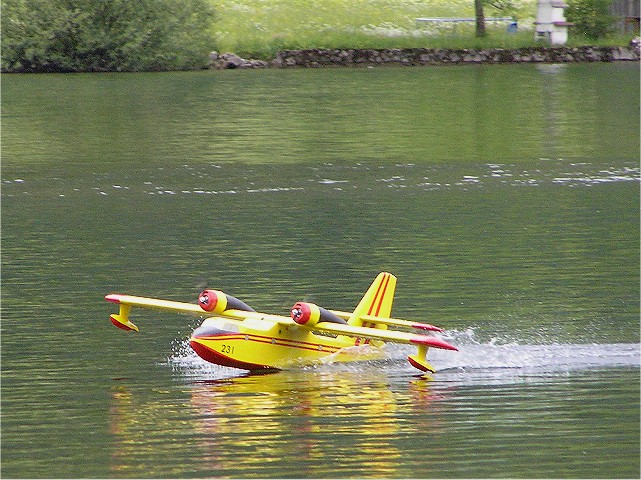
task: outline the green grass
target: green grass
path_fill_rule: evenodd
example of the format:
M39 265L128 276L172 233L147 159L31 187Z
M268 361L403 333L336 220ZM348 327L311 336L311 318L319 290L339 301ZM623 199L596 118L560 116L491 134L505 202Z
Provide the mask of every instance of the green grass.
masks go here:
M311 34L300 38L278 39L271 41L256 38L253 42L242 42L236 48L236 52L242 56L253 56L259 58L272 58L278 51L295 49L373 49L418 48L479 49L488 48L516 48L532 46L534 44L531 32L522 32L515 35L509 35L501 31L493 31L487 38L481 39L475 37L474 33L442 36L426 37L403 36L395 37L377 36L360 33L347 33Z
M416 17L472 17L474 13L472 0L434 0L430 1L408 0L241 0L235 1L211 0L216 12L217 20L213 27L213 35L220 51L233 51L240 54L253 53L260 56L269 56L282 49L325 48L404 48L426 46L426 42L447 43L461 36L468 37L473 30L473 25L463 25L437 30L416 22ZM514 12L522 18L533 18L537 0L518 0L524 4ZM491 8L487 8L486 16L505 16Z
M485 16L514 16L519 22L518 34L507 34L505 24L488 25L488 36L482 39L475 37L473 23L438 26L416 23L416 17L474 17L473 0L236 0L210 0L215 8L217 18L211 29L217 49L222 52L234 52L242 56L257 58L272 58L277 51L293 49L374 48L514 48L535 46L533 30L536 13L536 0L514 0L511 11L499 11L491 7L485 7ZM608 39L598 43L606 45L622 45L630 41L631 36ZM570 37L569 45L583 45L590 42L583 39Z

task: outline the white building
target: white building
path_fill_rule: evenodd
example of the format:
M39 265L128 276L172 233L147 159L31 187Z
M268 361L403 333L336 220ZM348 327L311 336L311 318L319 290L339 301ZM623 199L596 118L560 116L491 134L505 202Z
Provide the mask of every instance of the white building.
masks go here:
M569 6L560 0L539 0L537 6L537 15L535 25L535 39L545 39L552 45L563 45L567 42L568 34L568 27L573 24L567 22L564 15L564 10Z

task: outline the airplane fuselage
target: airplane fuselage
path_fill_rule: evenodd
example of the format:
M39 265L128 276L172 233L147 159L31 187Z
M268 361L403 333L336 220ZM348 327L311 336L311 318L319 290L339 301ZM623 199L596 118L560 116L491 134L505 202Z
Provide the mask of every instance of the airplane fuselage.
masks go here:
M190 340L191 347L200 357L209 362L220 365L250 370L277 369L321 363L325 361L339 362L382 358L383 352L372 344L355 345L354 338L337 336L319 335L307 330L270 321L268 318L250 318L240 321L228 318L212 317L205 320L192 334Z

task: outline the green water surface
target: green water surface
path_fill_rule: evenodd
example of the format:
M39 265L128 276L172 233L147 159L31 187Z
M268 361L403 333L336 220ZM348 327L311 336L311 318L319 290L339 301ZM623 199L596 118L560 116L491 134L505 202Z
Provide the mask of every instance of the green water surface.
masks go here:
M126 478L171 477L302 478L345 477L639 478L639 70L638 63L586 65L534 65L77 75L3 75L2 80L2 307L1 475L6 478ZM326 365L257 376L204 363L188 348L187 338L199 319L157 312L134 313L140 334L120 332L108 320L115 307L102 298L112 291L192 302L204 286L225 290L260 310L285 314L296 300L312 301L327 308L351 310L379 270L398 276L394 316L425 321L446 328L445 340L458 346L460 352L430 351L428 356L438 370L432 379L421 378L405 359L414 349L390 344L384 361L349 365Z

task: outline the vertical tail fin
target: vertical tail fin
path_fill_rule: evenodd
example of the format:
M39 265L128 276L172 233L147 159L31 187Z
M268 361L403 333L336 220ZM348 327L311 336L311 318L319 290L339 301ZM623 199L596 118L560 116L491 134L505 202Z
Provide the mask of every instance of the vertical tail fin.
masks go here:
M390 317L394 296L397 277L389 273L385 272L381 272L373 282L351 315L348 321L348 325L362 326L363 322L361 318L364 315L378 316L388 318ZM384 324L378 328L387 328Z

